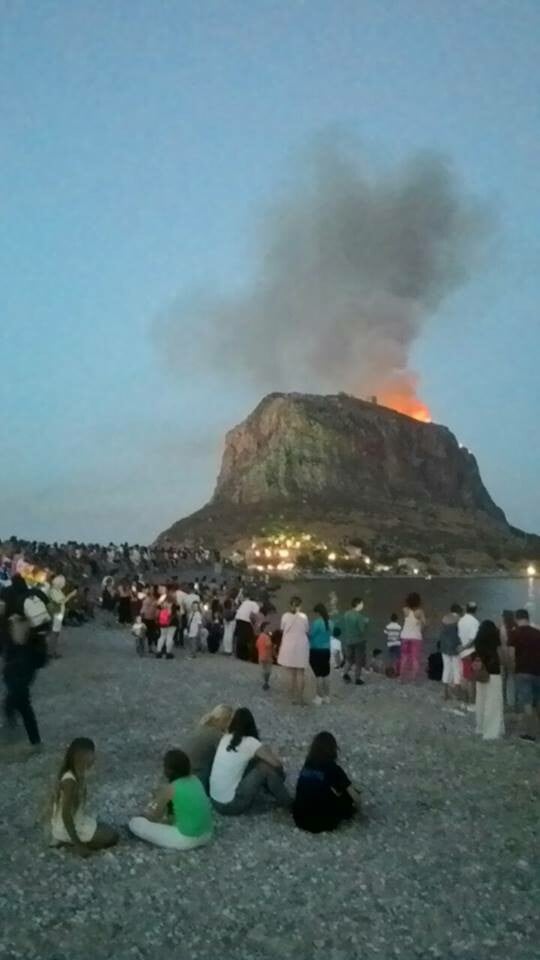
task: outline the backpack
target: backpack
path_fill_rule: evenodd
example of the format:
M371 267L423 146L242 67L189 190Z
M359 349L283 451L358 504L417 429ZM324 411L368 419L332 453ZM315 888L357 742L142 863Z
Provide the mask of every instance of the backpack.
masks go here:
M46 606L42 600L37 595L31 594L24 601L23 607L24 615L26 619L32 628L42 626L50 622L51 618Z
M171 611L163 607L159 612L158 617L158 622L160 627L167 627L170 625L171 615Z

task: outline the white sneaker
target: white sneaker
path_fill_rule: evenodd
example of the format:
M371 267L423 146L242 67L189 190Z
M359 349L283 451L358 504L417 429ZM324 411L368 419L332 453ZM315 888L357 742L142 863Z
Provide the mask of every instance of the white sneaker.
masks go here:
M466 708L467 712L472 713L476 713L476 707L474 704L470 704L466 706Z
M319 696L317 694L313 700L313 704L317 706L318 706L322 705L323 701L323 699Z
M327 696L323 698L323 703L326 704L330 704L330 696Z

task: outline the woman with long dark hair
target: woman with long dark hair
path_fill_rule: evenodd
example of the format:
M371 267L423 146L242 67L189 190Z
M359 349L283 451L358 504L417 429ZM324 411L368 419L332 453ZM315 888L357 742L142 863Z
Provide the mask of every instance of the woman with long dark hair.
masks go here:
M481 736L483 740L497 739L504 736L505 731L501 668L500 663L500 652L501 642L499 630L491 620L485 620L480 625L474 642L475 650L473 657L473 669L476 674L476 733Z
M253 715L249 709L243 707L236 710L230 724L228 733L221 738L215 756L210 777L210 796L217 811L226 815L238 815L247 811L261 793L268 792L281 807L290 808L291 799L284 783L285 777L281 761L270 748L262 744Z
M118 833L110 827L100 823L85 811L86 795L86 774L95 762L95 744L90 738L80 737L72 741L66 752L58 774L53 801L51 829L53 843L57 845L72 845L81 856L86 857L92 852L115 845L118 840Z
M331 631L328 612L323 603L315 604L314 611L315 616L309 628L309 662L316 679L316 695L313 702L317 706L330 702L329 689Z
M404 622L401 634L400 681L415 680L420 676L423 639L423 631L426 625L426 619L422 607L420 595L413 591L406 598L403 610Z
M352 784L348 776L337 762L339 750L334 736L329 731L322 731L316 735L312 742L298 780L293 807L293 815L296 825L303 830L315 833L334 830L345 820L351 819L356 812L361 810L360 793Z

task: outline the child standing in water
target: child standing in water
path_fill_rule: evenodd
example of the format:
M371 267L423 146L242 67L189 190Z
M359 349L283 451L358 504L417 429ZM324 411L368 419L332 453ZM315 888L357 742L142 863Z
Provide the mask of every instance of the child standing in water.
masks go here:
M257 638L256 645L258 656L258 660L261 667L263 682L263 690L268 691L273 662L273 649L272 638L268 631L269 623L266 621L261 624L260 632Z
M92 852L115 845L118 840L118 833L110 827L100 823L85 811L86 792L85 775L95 762L95 746L92 740L83 737L74 739L68 748L58 774L54 797L51 826L52 839L55 845L72 845L77 853L83 857L88 857Z

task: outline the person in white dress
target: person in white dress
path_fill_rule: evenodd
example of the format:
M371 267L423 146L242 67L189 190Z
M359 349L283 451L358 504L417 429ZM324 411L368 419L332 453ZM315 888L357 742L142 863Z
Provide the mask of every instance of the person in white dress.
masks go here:
M302 705L304 701L305 672L309 659L309 622L307 617L301 610L302 600L298 597L293 597L290 602L289 611L284 614L281 621L282 638L278 658L278 664L288 669L290 682L290 691L292 703Z

